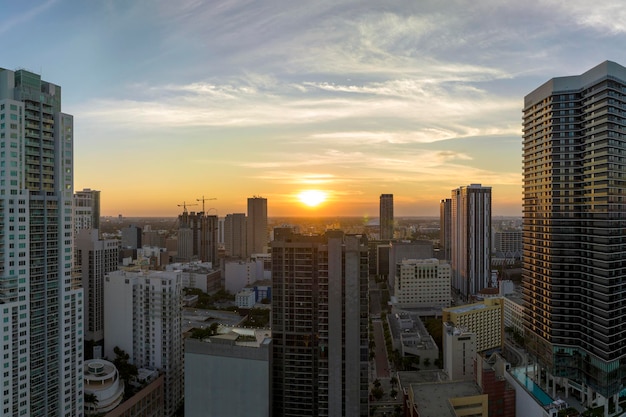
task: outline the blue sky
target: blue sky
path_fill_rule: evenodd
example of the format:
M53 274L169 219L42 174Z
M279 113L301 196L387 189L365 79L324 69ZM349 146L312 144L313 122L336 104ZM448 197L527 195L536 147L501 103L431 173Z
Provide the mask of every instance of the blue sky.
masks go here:
M552 1L378 1L147 1L0 1L0 38L3 42L0 66L11 70L25 68L62 87L64 111L75 116L75 188L101 189L104 215L176 215L178 204L205 196L218 198L210 204L221 214L245 211L246 198L257 194L268 198L269 215L378 215L378 195L394 193L396 215L437 215L439 199L448 197L452 188L477 182L492 187L494 215L521 214L521 112L524 96L551 77L579 74L607 59L626 64L626 8L614 1ZM323 190L329 197L326 203L312 210L297 202L297 193L309 189Z

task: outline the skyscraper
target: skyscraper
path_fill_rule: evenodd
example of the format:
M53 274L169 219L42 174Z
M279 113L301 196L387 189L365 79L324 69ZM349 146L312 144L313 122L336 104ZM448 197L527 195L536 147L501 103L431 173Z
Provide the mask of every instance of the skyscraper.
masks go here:
M446 260L451 260L451 209L452 199L442 199L440 203L440 249L439 258Z
M83 370L82 335L83 290L72 282L73 254L73 116L61 112L61 87L42 80L39 75L23 70L13 71L0 68L0 205L1 233L0 314L2 343L0 347L0 358L3 386L0 392L0 414L4 416L83 416Z
M82 189L84 190L75 192L74 197L74 226L75 232L82 229L99 229L100 225L100 191L88 189Z
M84 294L84 332L85 347L84 356L88 359L101 358L103 354L104 322L104 298L103 287L104 277L107 273L117 270L119 252L118 247L119 239L99 240L99 233L97 229L82 229L75 237L75 274L80 277Z
M465 299L476 294L484 288L488 287L491 274L490 259L491 235L491 187L484 187L479 184L471 184L451 191L451 243L450 247L451 253L451 264L453 272L452 284Z
M107 274L104 281L105 307L105 353L108 358L115 358L114 347L119 347L129 355L129 362L140 368L157 369L165 374L164 385L164 406L163 415L167 417L173 415L182 402L184 393L184 359L182 329L182 270L174 271L140 271L136 272L116 271Z
M247 255L248 257L256 253L267 253L268 241L268 232L267 227L268 223L267 218L267 199L257 196L247 199Z
M246 220L246 215L243 213L233 213L226 216L224 223L224 233L225 251L227 257L242 258L246 258L246 248L247 240L246 235L247 231Z
M595 394L615 399L626 382L626 333L625 320L626 274L626 136L624 132L626 108L626 68L608 60L581 75L553 78L526 96L524 102L523 151L523 284L526 307L525 326L528 349L552 379L562 385L569 380L588 406Z
M277 416L368 416L368 248L366 239L359 236L345 236L341 231L330 231L322 236L304 236L283 231L276 234L272 246L272 415Z
M388 240L394 238L394 222L393 199L393 194L380 194L379 211L380 240Z

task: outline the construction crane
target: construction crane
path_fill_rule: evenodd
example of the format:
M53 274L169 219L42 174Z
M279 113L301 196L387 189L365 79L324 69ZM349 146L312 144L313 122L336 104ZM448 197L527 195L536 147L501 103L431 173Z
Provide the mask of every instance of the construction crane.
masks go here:
M198 204L188 204L185 202L181 203L183 204L178 204L178 207L183 207L183 214L187 214L187 206L194 206Z
M197 199L196 201L202 201L202 211L206 216L205 207L205 201L213 200L217 200L217 198L205 198L203 195L201 199Z

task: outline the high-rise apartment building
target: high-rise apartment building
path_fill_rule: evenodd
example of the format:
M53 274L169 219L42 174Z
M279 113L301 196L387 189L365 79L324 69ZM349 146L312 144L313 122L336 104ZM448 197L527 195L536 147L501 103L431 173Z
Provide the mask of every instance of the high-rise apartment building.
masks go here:
M164 416L169 417L177 410L183 399L184 359L182 331L182 271L159 271L137 272L115 271L106 275L104 283L105 315L105 355L109 358L115 358L114 347L119 347L129 355L129 362L140 368L156 369L164 373Z
M380 194L379 211L380 240L389 240L394 238L394 222L393 199L393 194Z
M74 227L75 233L82 229L100 229L100 191L88 189L84 189L74 193Z
M103 353L104 323L104 297L103 288L104 276L108 273L116 270L118 266L119 249L118 247L119 241L115 239L101 240L97 229L81 229L75 237L75 273L80 278L84 294L84 332L85 348L84 355L86 359L101 358Z
M440 250L438 258L450 261L451 259L451 248L452 240L451 236L452 218L452 214L451 210L452 204L452 199L442 199L440 203L440 242L439 246Z
M0 395L0 416L83 416L83 375L82 335L83 291L72 283L73 218L73 116L61 112L61 87L42 80L39 75L23 70L14 71L0 69L0 202L0 259L0 336L0 367L2 371Z
M272 412L273 416L368 416L368 249L366 237L346 235L339 231L330 231L322 236L304 236L284 231L276 234L272 246Z
M121 230L121 247L124 249L130 248L131 249L137 249L142 247L142 228L135 225L129 225L129 226Z
M452 286L458 290L460 295L466 299L470 296L489 286L491 268L490 263L491 233L491 187L484 187L479 184L471 184L451 191L451 243L450 247L451 255L451 264L453 272Z
M623 303L626 296L626 138L626 68L608 60L580 75L552 78L524 98L523 155L523 282L525 306L525 333L528 349L544 369L561 384L570 380L588 406L597 394L617 401L617 396L626 383L626 308Z
M247 256L258 253L267 253L268 241L268 236L267 203L267 199L261 197L256 196L247 199Z
M242 258L246 257L247 234L246 217L245 213L233 213L226 216L224 223L224 232L225 252L227 257Z

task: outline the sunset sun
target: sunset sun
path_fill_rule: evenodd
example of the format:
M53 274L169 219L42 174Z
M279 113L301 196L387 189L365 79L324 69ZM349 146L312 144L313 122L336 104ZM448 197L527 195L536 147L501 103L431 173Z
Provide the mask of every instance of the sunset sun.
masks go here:
M317 190L307 190L299 193L298 198L302 203L310 207L315 207L319 205L324 202L327 198L327 194L325 192Z

